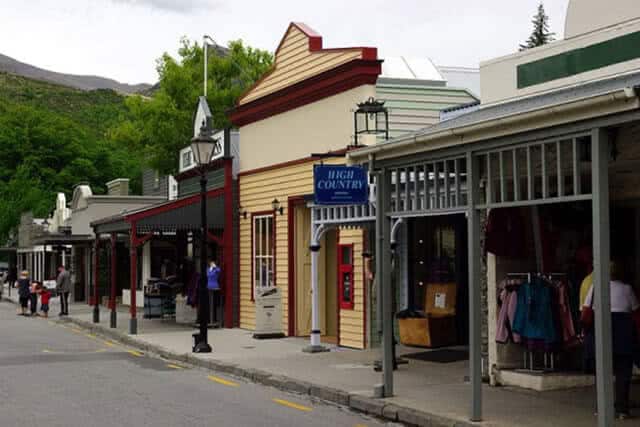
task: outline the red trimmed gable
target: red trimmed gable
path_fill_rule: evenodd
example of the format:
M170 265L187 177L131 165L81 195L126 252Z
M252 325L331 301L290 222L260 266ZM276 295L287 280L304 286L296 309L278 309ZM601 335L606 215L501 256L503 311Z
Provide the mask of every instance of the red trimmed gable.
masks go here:
M377 77L381 72L381 61L377 57L377 49L372 47L323 48L322 36L303 23L291 22L276 50L273 68L240 97L237 107L230 112L229 117L236 126L242 126L322 99L364 84L375 84Z

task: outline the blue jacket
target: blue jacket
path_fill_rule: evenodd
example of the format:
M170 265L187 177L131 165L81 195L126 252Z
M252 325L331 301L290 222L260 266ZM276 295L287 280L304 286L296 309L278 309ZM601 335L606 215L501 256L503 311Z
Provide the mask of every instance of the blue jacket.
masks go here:
M554 322L553 311L552 291L541 278L533 278L531 283L522 284L518 290L518 300L513 327L513 331L526 338L531 339L543 340L547 344L555 343L558 339L557 331Z
M207 270L207 286L209 290L218 290L220 289L219 280L220 272L221 272L220 268L216 266L216 267L211 268L210 266Z

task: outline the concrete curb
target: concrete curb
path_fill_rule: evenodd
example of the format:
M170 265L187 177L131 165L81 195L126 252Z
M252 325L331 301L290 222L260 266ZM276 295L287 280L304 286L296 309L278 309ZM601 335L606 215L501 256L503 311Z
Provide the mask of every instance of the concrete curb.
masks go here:
M389 403L384 400L329 387L310 383L286 376L273 374L266 371L250 368L244 368L238 365L223 361L202 359L191 353L179 353L169 351L157 345L149 344L131 336L106 327L68 316L68 321L94 334L106 337L142 351L160 356L165 359L183 362L194 366L245 379L252 382L276 388L283 391L306 395L327 402L348 407L353 410L393 422L399 422L409 426L422 427L466 427L477 426L481 424L457 420Z

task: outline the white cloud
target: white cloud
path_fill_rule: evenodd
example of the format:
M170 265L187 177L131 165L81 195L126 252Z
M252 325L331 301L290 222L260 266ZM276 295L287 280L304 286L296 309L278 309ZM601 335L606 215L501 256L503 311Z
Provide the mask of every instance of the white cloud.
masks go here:
M115 3L121 3L139 6L141 6L181 13L187 13L193 11L209 9L213 5L212 2L205 0L110 0Z
M155 60L166 51L175 54L182 36L199 41L207 33L220 44L241 38L250 46L274 51L290 21L303 21L323 35L325 47L366 46L378 47L381 56L429 57L441 65L478 66L480 61L515 52L531 31L531 20L540 0L449 0L442 2L419 0L324 0L320 3L296 0L81 0L36 0L24 1L0 0L0 53L40 67L67 73L100 75L131 83L156 81ZM562 36L567 0L545 0L544 4L549 14L552 30Z

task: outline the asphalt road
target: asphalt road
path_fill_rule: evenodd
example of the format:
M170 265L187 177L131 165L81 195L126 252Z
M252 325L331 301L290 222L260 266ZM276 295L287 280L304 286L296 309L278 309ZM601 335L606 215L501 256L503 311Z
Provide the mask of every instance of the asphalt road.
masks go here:
M0 427L82 427L151 426L155 427L204 426L224 427L261 426L349 426L383 426L382 422L327 404L197 368L183 366L145 355L123 346L86 333L70 324L56 319L28 318L16 315L16 306L4 301L0 305Z

